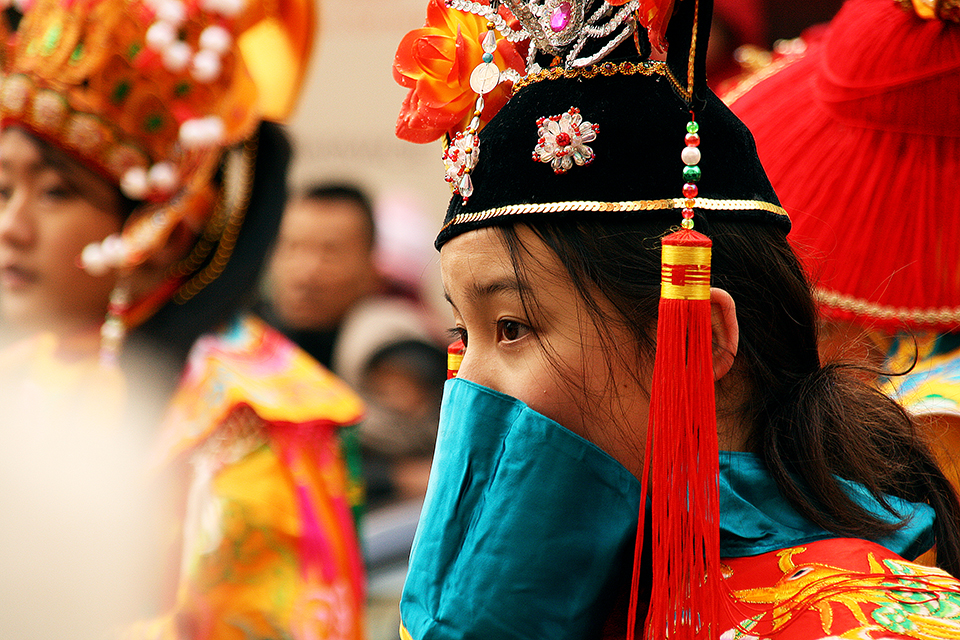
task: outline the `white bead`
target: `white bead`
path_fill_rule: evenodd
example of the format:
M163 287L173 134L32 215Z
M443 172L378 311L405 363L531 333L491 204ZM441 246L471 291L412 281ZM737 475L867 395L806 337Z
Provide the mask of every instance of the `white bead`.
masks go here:
M219 54L209 49L204 49L194 55L190 71L193 78L202 83L208 83L217 79L220 75L222 69L222 65Z
M178 184L178 173L176 168L171 162L160 162L152 166L148 173L148 181L151 187L161 192L168 193L174 190Z
M166 0L157 5L157 17L159 20L171 23L175 27L183 23L186 17L186 9L183 3L178 0Z
M135 200L142 200L148 191L148 183L146 170L141 167L133 167L125 172L121 179L120 187L122 192L129 198Z
M472 90L477 94L484 95L490 92L499 84L500 78L500 71L495 63L481 63L472 72L470 78L470 85Z
M148 47L156 51L161 51L174 42L177 38L177 33L175 27L167 22L160 21L155 23L148 29L145 37Z
M191 47L184 42L180 41L175 41L168 46L163 50L162 57L164 66L171 72L176 73L183 71L190 62L192 55Z
M204 118L188 120L181 125L179 133L180 142L186 148L194 148L217 145L223 138L225 130L223 121L217 116L209 116Z
M202 134L202 125L199 125L199 119L191 119L182 123L179 132L179 139L181 144L186 148L193 148L199 145L199 139Z
M689 166L696 165L701 161L701 151L696 147L686 146L681 153L681 158L684 163Z
M219 0L218 5L218 12L225 17L229 18L234 17L244 8L244 0Z
M111 318L101 326L101 336L106 339L112 342L118 342L125 336L125 328L119 320Z
M109 270L105 257L99 243L92 243L83 248L81 255L81 263L84 270L91 276L98 277L105 275Z
M205 126L207 135L207 139L211 145L218 144L223 140L225 133L225 126L223 121L220 117L214 116L209 116L203 120L205 120Z
M122 266L125 261L127 252L126 249L126 244L122 237L118 234L111 234L101 242L101 252L106 264L113 267L117 267Z
M199 38L199 48L210 50L222 55L228 51L233 41L231 34L224 28L218 25L213 25L204 29Z

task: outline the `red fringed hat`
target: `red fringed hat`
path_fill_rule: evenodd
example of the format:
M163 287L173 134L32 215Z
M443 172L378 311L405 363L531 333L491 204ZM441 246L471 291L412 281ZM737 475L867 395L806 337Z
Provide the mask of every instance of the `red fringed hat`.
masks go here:
M826 31L798 60L784 60L731 92L725 100L753 132L764 168L794 224L790 238L815 284L824 317L852 321L877 328L952 331L960 329L960 202L954 193L960 171L960 5L944 1L848 0Z

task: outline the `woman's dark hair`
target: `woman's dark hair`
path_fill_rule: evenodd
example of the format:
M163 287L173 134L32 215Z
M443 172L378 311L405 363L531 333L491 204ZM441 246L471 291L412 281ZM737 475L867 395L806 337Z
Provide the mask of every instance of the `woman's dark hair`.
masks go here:
M782 231L755 222L698 222L698 229L713 239L713 285L726 290L735 300L739 327L739 347L732 377L747 384L740 412L748 422L747 446L763 459L782 493L803 516L836 535L874 539L903 525L884 522L852 500L837 478L859 482L886 506L885 496L896 496L912 502L927 503L936 511L935 533L938 565L955 575L960 575L960 503L952 486L940 470L920 430L900 406L841 364L820 365L817 347L817 318L811 288ZM669 222L649 218L642 222L536 221L529 226L558 257L601 330L614 322L631 330L641 357L653 354L659 293L660 260L659 241ZM499 228L520 279L526 250L514 226ZM603 313L597 291L613 304L619 319Z
M263 122L256 137L257 151L248 206L232 255L220 275L192 298L182 304L172 301L166 303L149 319L131 333L124 348L125 365L133 359L157 363L166 362L173 375L163 377L175 383L193 344L199 336L217 328L250 303L256 292L256 284L270 245L277 233L287 194L286 176L291 154L291 146L285 133L279 125Z

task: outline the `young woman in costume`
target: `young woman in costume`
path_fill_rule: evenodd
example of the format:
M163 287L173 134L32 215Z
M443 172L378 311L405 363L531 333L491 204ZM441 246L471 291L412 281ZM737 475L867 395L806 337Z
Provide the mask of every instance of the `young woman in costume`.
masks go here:
M342 432L360 418L361 402L344 384L259 319L239 312L253 287L268 246L276 232L284 202L289 143L274 123L292 108L312 39L313 8L302 2L259 3L102 0L75 3L41 0L4 13L11 22L0 88L0 303L6 325L34 335L10 347L3 357L5 409L30 429L50 429L68 424L122 433L143 422L155 429L153 459L142 462L177 483L178 535L171 534L169 608L158 620L140 625L130 637L218 639L237 638L362 638L363 574L352 511L360 499L343 454Z
M759 154L771 180L795 223L791 240L816 286L819 313L823 322L821 341L825 354L847 358L866 355L875 367L906 374L890 377L882 386L926 426L945 472L960 486L956 453L960 438L960 281L955 275L958 256L960 205L943 192L960 167L960 101L955 96L960 77L960 10L946 2L849 2L820 39L809 44L804 55L781 60L758 81L749 80L729 95L731 107L755 133ZM858 177L849 183L833 171L840 166ZM859 220L848 233L850 214Z
M454 194L437 241L444 285L464 347L455 379L447 383L433 470L401 604L403 638L746 638L950 638L960 630L960 539L960 504L909 416L891 400L818 356L815 305L802 270L786 239L791 223L764 174L748 131L702 82L710 2L505 1L502 7L466 2L430 3L426 27L406 36L396 56L395 74L410 91L397 131L410 140L446 135L444 161ZM935 544L941 569L912 562ZM665 63L649 60L650 45L667 49ZM512 81L513 97L499 96L504 81ZM460 59L475 41L477 59ZM527 63L515 64L527 44Z

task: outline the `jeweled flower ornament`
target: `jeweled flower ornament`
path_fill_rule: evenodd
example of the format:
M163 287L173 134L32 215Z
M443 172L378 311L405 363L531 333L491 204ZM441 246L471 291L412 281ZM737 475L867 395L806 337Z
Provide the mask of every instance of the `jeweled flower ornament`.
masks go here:
M445 169L445 181L449 183L454 191L468 198L472 193L472 181L469 174L475 166L479 158L479 140L474 133L458 132L444 150L442 158Z
M528 72L538 71L533 60L536 51L547 53L560 58L564 67L571 68L588 66L602 59L612 50L631 36L636 30L636 16L641 0L609 0L598 2L587 0L502 0L529 34L533 44L528 61Z
M578 108L572 107L563 114L540 118L537 122L538 130L538 142L533 153L533 160L550 165L556 174L563 174L575 165L582 166L590 164L595 156L594 151L586 144L596 139L599 129L598 125L584 120Z

